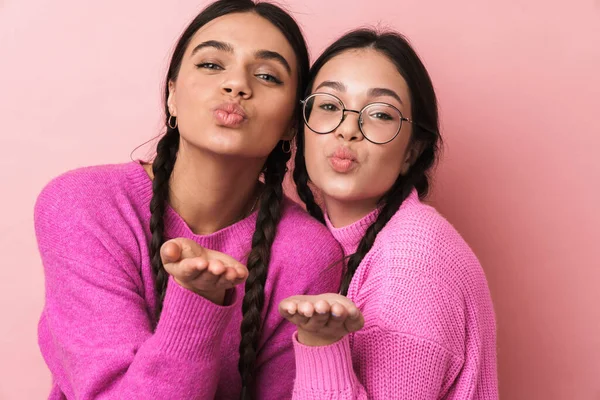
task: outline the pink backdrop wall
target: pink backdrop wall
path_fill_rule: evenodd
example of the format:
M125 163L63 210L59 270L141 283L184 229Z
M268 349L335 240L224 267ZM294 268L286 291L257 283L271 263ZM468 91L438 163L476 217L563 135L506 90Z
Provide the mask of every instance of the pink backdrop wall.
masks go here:
M530 1L335 0L287 0L287 5L302 23L314 55L346 29L369 22L397 28L411 38L430 71L439 94L446 145L445 157L439 168L433 202L452 221L478 254L488 275L498 316L501 399L521 400L600 399L600 160L600 0ZM160 85L170 49L183 26L204 3L189 0L151 1L0 0L0 179L2 183L0 245L2 263L0 279L0 399L37 399L46 397L51 379L36 345L36 322L43 304L43 276L32 229L32 209L37 193L50 178L70 168L91 164L128 161L130 151L159 132Z

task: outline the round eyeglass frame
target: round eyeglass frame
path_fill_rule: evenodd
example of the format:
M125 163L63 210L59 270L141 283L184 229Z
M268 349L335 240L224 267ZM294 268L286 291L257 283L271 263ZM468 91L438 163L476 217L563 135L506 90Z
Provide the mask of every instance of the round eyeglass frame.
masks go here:
M318 92L310 95L300 102L302 105L302 111L303 119L307 127L312 131L318 134L328 134L334 132L342 124L345 119L345 113L350 112L358 114L358 126L361 133L366 140L375 144L386 144L391 142L397 137L401 130L403 121L409 122L409 123L420 126L420 125L408 118L404 117L402 113L398 108L391 104L383 102L375 102L367 104L360 110L347 109L341 99L334 95L329 93L322 93ZM383 142L378 142L371 139L365 134L362 128L363 121L362 112L369 107L374 106L375 105L384 105L392 108L397 111L400 117L400 123L398 129L391 139ZM332 129L326 132L319 132L313 129L307 121L306 112L306 105L309 100L320 95L332 97L338 101L343 107L339 123Z

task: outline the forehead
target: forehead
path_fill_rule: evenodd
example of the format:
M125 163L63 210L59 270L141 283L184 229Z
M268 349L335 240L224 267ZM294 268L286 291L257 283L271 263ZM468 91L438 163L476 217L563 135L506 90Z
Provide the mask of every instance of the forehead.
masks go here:
M408 99L408 87L406 82L394 64L387 56L376 50L372 49L361 49L347 51L337 55L325 63L317 75L315 81L314 88L321 82L326 81L338 81L342 83L347 87L349 92L360 93L365 92L369 89L374 88L388 88L397 92L402 97Z
M286 58L294 69L296 62L296 57L293 49L281 31L266 19L253 12L227 14L211 21L198 30L191 39L190 44L186 50L187 55L198 44L207 40L215 40L225 42L232 45L236 53L253 53L258 50L268 50L277 52Z

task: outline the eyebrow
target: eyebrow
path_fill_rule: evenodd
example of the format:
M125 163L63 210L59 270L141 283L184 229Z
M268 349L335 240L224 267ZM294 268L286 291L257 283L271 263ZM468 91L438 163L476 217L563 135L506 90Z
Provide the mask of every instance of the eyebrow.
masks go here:
M368 90L368 96L371 97L376 97L387 96L392 97L397 100L400 104L404 104L403 103L399 95L394 91L390 89L384 88L372 88Z
M384 88L370 88L367 93L369 97L376 97L387 96L392 97L397 100L400 104L404 104L403 103L399 95L394 91L390 89ZM336 81L323 81L315 90L315 91L322 87L328 87L335 90L342 92L346 92L347 88L342 82Z
M272 60L276 61L282 65L286 70L291 75L291 69L290 65L286 59L280 54L274 51L266 50L257 50L254 55L257 59L266 60ZM193 50L190 56L192 56L202 49L205 48L212 48L230 53L234 53L234 49L232 45L228 43L214 40L208 40L197 45Z
M289 64L285 58L280 54L274 51L266 50L260 50L255 53L255 57L262 60L273 60L279 62L286 70L291 75L291 68Z
M315 91L321 88L322 87L328 87L335 90L342 92L344 92L348 89L346 87L343 83L336 81L323 81L322 83L318 85Z
M225 51L230 53L234 53L233 46L227 43L219 41L213 40L208 40L197 45L193 50L191 54L192 56L200 50L204 48L212 47L218 50Z

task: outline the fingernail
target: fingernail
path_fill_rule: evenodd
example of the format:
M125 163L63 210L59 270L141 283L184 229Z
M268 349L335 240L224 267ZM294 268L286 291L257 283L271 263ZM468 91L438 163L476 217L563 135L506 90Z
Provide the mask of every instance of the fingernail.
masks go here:
M333 311L331 311L331 315L333 315L335 317L341 317L341 314L339 314Z

